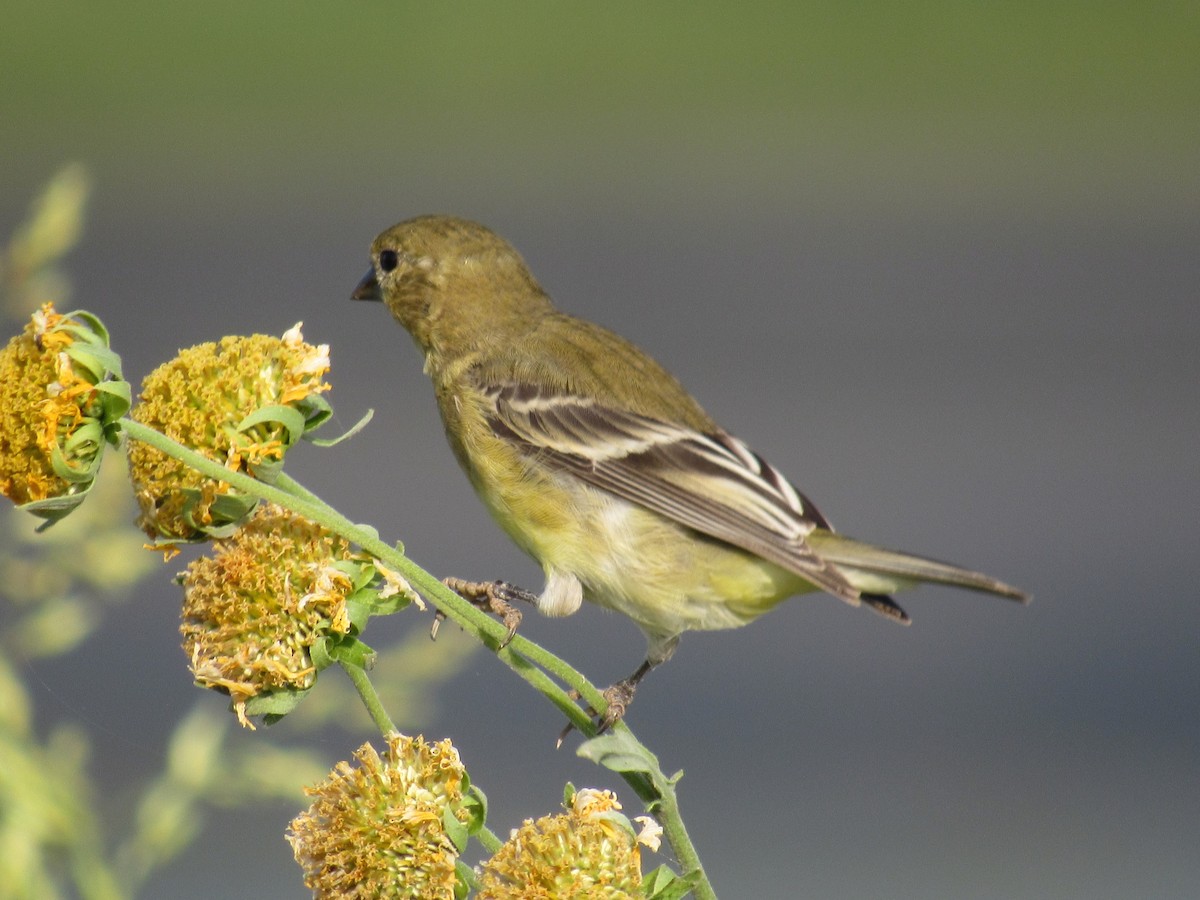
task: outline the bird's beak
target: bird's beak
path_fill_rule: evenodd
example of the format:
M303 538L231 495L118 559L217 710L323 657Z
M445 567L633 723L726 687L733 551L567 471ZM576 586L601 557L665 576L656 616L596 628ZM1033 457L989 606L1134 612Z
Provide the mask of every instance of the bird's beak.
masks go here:
M383 301L383 299L378 282L373 269L367 271L367 273L358 284L351 295L351 299L356 300Z

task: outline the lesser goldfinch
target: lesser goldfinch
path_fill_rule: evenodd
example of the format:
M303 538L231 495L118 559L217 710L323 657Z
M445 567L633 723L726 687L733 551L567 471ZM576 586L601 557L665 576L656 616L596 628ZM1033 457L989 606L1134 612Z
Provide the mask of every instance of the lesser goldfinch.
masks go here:
M908 614L887 595L922 582L935 582L1027 601L1024 592L978 572L866 544L836 533L812 502L766 461L716 424L675 378L636 346L607 329L556 310L513 246L482 225L449 216L421 216L384 230L371 245L372 268L353 291L353 299L383 301L423 352L450 445L483 503L512 539L542 565L546 580L535 606L549 616L574 613L585 599L631 617L647 635L647 656L634 674L606 691L605 727L621 716L646 672L670 658L683 631L741 627L792 595L821 589L854 606L863 604L897 622L908 623Z

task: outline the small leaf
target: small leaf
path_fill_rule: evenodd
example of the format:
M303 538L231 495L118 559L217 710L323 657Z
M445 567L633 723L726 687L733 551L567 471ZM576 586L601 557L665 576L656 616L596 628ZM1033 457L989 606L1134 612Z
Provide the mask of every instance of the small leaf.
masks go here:
M211 516L215 522L226 523L239 523L244 517L250 513L259 502L257 498L235 493L221 493L214 498L210 507ZM190 489L184 492L194 495L195 500L199 500L199 492Z
M443 826L446 834L454 844L460 854L466 850L470 835L467 826L459 820L451 806L443 807L442 818Z
M371 614L380 615L388 615L404 609L412 604L415 591L412 595L401 592L396 593L386 598L380 598L377 591L371 591L376 595Z
M455 900L466 900L475 881L474 873L469 865L460 860L456 860L455 866L456 870L456 883L454 889L454 896Z
M290 446L300 439L305 429L305 420L303 414L290 406L276 404L263 407L254 411L244 418L237 426L236 431L245 433L256 425L276 423L282 426L288 433L288 439L285 443Z
M472 785L464 793L461 809L467 811L469 817L466 826L469 834L473 835L478 834L486 823L487 811L487 799L485 794L478 788Z
M104 410L105 419L111 421L123 417L132 404L131 388L128 382L116 380L106 380L95 385L95 389L101 395L100 399Z
M368 409L362 418L343 434L334 438L311 438L308 434L318 426L315 425L309 428L304 438L315 446L325 448L334 446L352 437L361 431L371 420L374 414L373 409Z
M699 872L691 872L684 876L679 876L663 864L644 877L642 887L645 897L649 900L679 900L695 889L699 881Z
M295 403L295 408L303 415L304 421L303 435L307 435L321 427L333 414L332 408L328 401L320 394L311 394Z
M366 591L359 591L347 597L345 601L345 607L353 633L360 633L364 630L368 620L376 611L369 595L374 592Z
M102 380L111 372L119 373L121 364L120 357L109 348L94 344L89 345L77 342L64 350L72 363L87 371L93 384Z
M335 661L330 651L330 645L331 641L328 636L323 636L314 641L309 648L309 657L318 672L332 665Z
M100 319L92 313L86 310L79 309L62 314L64 320L78 320L88 327L83 327L73 324L63 326L68 330L83 341L107 347L110 342L109 332Z
M215 539L224 539L232 537L240 527L240 523L236 522L223 523L197 527L197 531L201 533L204 537L184 539L172 539L171 543L204 543L208 538Z
M305 697L311 688L301 689L282 689L254 696L246 701L245 712L247 716L257 716L261 715L267 718L267 724L271 724L294 710Z
M32 501L16 507L46 520L37 528L40 533L68 514L83 502L92 485L88 484L85 488L72 494Z
M256 479L268 485L273 485L277 483L279 476L283 470L283 460L265 459L248 465L249 473Z
M80 460L81 465L77 466L68 461L60 448L56 445L51 448L50 459L51 465L56 475L66 481L76 484L89 482L94 479L96 470L99 465L99 454L88 461Z
M356 559L338 559L331 564L333 569L347 576L351 583L351 593L368 586L376 576L375 568L372 564Z
M368 671L373 667L377 654L371 647L355 637L347 636L334 641L327 637L330 657L339 664L353 666Z
M577 755L617 772L635 772L646 773L653 778L659 771L658 762L652 754L625 730L611 732L586 741L578 748Z
M76 428L63 444L63 451L76 459L90 455L96 456L103 447L103 429L97 420L85 419L83 424ZM99 466L97 460L92 468Z
M666 886L677 880L676 873L664 864L644 876L642 882L642 889L647 897L658 897Z

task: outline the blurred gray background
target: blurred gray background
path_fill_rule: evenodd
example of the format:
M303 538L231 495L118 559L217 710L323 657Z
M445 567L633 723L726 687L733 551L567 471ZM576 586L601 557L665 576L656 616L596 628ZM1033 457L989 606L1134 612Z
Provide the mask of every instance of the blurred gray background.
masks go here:
M513 241L560 307L620 330L677 373L715 418L786 472L840 529L864 539L974 566L1034 592L1031 607L928 587L902 601L916 622L906 630L820 595L795 600L742 631L687 635L674 661L647 680L628 721L680 782L685 819L722 897L1186 898L1200 892L1200 609L1196 601L1199 540L1200 8L1192 4L993 6L942 4L607 4L597 8L366 3L307 10L285 3L138 3L9 4L0 34L0 234L12 231L41 183L66 161L83 161L95 183L85 236L69 263L77 304L103 316L134 384L178 348L227 334L280 333L299 319L309 340L331 344L334 407L343 428L374 407L367 433L329 452L303 447L288 457L288 471L354 519L370 522L432 572L540 585L540 572L489 522L447 450L418 354L382 308L348 301L377 231L420 212L448 212L481 220ZM172 720L197 699L177 645L176 564L144 584L136 601L70 660L32 664L43 722L79 717L96 726L93 774L117 797L158 761ZM561 718L486 652L478 652L408 729L455 740L500 832L555 809L564 783L616 787L632 814L635 800L617 778L553 746ZM200 842L153 880L146 897L294 897L306 894L281 832L302 801L293 806L215 811ZM523 631L607 685L641 660L643 638L629 622L588 608L569 620L527 618ZM319 750L332 764L372 735L367 731L323 737ZM379 625L380 641L429 621L404 617Z

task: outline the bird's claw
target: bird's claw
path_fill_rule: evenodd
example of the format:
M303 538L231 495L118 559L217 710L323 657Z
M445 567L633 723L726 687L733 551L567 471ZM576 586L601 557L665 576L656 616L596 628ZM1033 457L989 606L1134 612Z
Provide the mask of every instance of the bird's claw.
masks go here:
M513 605L514 600L535 603L538 596L504 581L476 582L450 577L443 579L443 583L453 591L482 609L499 617L506 628L506 635L496 649L506 648L515 635L524 614ZM431 636L435 638L440 621L436 616Z
M587 709L587 714L593 718L596 726L595 736L602 735L623 718L635 695L637 683L631 679L625 679L605 689L602 693L605 703L605 712L599 715L591 705ZM556 747L561 747L562 743L575 727L574 723L569 722L558 736ZM573 700L581 699L579 692L571 689L567 695Z
M436 640L441 624L446 618L446 614L440 610L436 610L434 616L429 635L431 640Z

